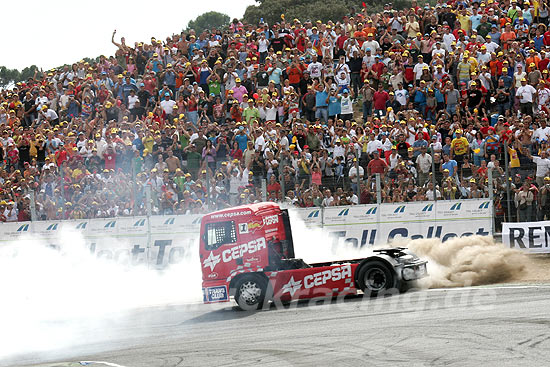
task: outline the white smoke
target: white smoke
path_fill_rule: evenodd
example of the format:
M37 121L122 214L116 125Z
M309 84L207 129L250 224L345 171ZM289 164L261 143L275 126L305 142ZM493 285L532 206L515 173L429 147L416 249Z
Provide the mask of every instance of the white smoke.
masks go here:
M115 322L132 309L142 307L197 302L201 300L201 275L198 257L198 246L194 246L181 263L173 265L164 272L141 266L123 266L112 261L98 259L91 254L79 233L62 232L58 240L61 250L53 249L41 240L33 238L0 246L0 279L2 279L0 309L0 359L19 354L35 352L44 352L109 340L109 328L103 326Z

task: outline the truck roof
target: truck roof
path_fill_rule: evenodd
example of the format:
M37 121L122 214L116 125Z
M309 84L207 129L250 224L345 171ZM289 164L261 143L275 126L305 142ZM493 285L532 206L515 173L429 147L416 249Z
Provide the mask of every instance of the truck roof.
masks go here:
M225 218L233 218L245 215L259 215L263 212L268 212L274 209L280 210L278 205L272 202L261 202L263 203L250 204L233 207L226 209L221 210L210 213L203 216L203 220L208 220L212 219L217 220Z

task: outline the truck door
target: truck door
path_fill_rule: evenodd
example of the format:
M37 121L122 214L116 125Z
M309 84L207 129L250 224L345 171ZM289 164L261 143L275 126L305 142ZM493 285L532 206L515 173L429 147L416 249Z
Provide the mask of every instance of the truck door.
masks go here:
M235 244L237 241L236 227L234 221L221 221L219 222L213 222L205 224L205 231L202 238L204 245L205 255L206 257L202 259L203 263L202 269L203 275L203 279L210 279L208 280L226 278L231 269L227 267L224 261L222 261L222 253L225 245Z

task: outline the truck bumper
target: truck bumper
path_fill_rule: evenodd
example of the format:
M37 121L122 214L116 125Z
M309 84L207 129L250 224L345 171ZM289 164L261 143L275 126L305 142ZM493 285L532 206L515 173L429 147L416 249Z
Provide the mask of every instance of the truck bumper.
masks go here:
M419 261L403 265L402 274L402 280L408 281L420 279L428 275L427 270L427 266L426 268L427 261Z

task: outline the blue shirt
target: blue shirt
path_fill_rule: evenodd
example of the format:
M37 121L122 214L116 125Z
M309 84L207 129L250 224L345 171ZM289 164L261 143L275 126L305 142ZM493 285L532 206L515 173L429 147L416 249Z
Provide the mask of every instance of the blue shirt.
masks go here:
M443 103L445 101L445 97L444 96L439 89L436 88L434 89L435 93L435 97L437 102L439 103Z
M470 16L471 24L472 29L477 29L480 23L481 17L479 14L478 15L474 15Z
M454 160L449 160L449 161L445 163L444 162L442 166L443 170L446 169L450 170L449 171L449 175L452 175L453 170L457 167L457 162ZM456 175L456 172L455 173Z
M164 76L164 82L169 86L175 86L176 84L176 74L172 71L167 71Z
M240 150L244 152L246 150L248 138L246 134L242 135L239 134L235 135L235 140L238 144Z
M326 101L328 97L328 93L324 90L320 92L318 90L316 93L316 107L327 107L327 103Z
M534 46L536 50L540 52L541 49L544 45L544 36L542 35L538 36L537 35L534 39Z
M508 75L503 74L499 79L503 79L504 81L504 85L506 88L510 88L512 84L513 78Z
M500 41L501 33L497 31L498 32L492 32L492 31L487 34L491 36L491 40L497 44L500 45Z
M196 43L190 43L189 48L189 54L190 56L194 56L196 50L200 49L200 45L199 44L195 42Z
M426 95L420 91L418 89L414 94L414 101L415 103L424 104L426 103Z
M428 145L427 141L423 139L419 140L417 140L413 143L413 147L427 147ZM416 159L417 156L421 154L421 151L414 151L413 155Z
M328 110L328 114L329 116L333 116L337 115L341 113L341 104L339 100L336 96L330 96L329 99Z
M273 81L275 83L273 84L279 85L281 81L280 78L282 73L281 69L277 67L277 68L274 69L269 77L269 81Z

